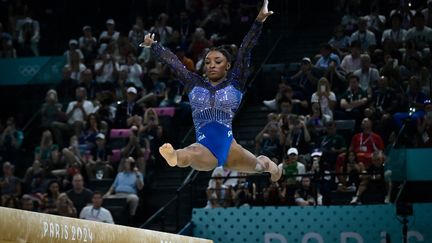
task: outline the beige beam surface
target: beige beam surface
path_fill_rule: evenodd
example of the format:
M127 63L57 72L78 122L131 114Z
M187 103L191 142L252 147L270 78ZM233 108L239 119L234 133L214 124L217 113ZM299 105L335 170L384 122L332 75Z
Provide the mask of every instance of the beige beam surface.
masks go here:
M46 243L73 242L106 243L136 242L157 243L210 243L214 241L197 238L183 236L161 232L109 224L45 214L0 207L0 243L7 242L32 243L30 242Z

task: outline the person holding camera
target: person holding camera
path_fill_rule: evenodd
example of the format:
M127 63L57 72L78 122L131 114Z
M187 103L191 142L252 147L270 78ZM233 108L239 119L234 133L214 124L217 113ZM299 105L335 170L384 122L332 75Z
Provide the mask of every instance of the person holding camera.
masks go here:
M125 161L130 157L136 161L137 167L142 174L145 174L146 166L146 162L144 158L146 152L150 151L150 143L148 139L144 137L139 137L138 129L137 126L132 126L130 130L129 139L126 147L121 149L121 156L122 158L118 168L118 172L123 171Z
M123 170L118 173L112 185L104 196L104 198L125 198L127 202L129 209L129 219L132 220L135 215L139 202L138 191L144 188L143 174L138 170L134 158L128 157L123 164Z

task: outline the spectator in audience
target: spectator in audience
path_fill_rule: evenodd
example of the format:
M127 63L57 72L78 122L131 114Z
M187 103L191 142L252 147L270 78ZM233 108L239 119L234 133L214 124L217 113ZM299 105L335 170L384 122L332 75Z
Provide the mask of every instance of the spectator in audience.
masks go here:
M57 201L60 194L60 186L59 182L55 180L51 180L48 185L48 189L46 194L44 194L42 201L42 212L50 214L58 214Z
M34 212L38 212L38 208L35 206L35 202L30 195L25 194L25 195L22 196L20 204L21 204L21 209L27 211Z
M17 22L16 28L18 32L18 41L19 47L18 52L18 56L24 57L27 56L39 56L39 51L38 47L40 38L40 33L39 22L29 17L27 17Z
M20 179L15 176L14 175L14 167L9 161L3 163L2 167L3 171L3 176L0 180L0 189L1 201L1 205L6 206L7 206L7 201L11 199L18 200L18 199L21 195L22 191L21 187L21 183Z
M321 110L321 114L324 121L329 121L333 120L333 111L335 108L337 100L336 101L336 96L331 90L330 84L326 78L322 78L318 81L317 90L312 96L311 98L311 102L312 106L315 103L319 104L319 106Z
M6 122L6 128L1 132L0 137L0 161L10 160L16 163L18 159L19 152L24 139L24 135L21 130L17 129L14 117L9 117Z
M335 60L331 60L329 64L329 66L327 70L325 70L323 77L325 77L328 81L332 90L335 94L335 95L339 95L346 91L347 86L346 73L339 65L338 66Z
M65 105L73 99L75 95L75 90L78 84L78 80L75 80L71 78L72 74L71 76L72 71L70 67L63 67L62 72L62 79L59 83L56 88L60 102L64 105Z
M41 127L44 128L49 128L53 125L51 124L55 121L58 121L63 119L65 119L61 117L63 114L61 110L62 106L58 101L58 97L57 92L53 89L51 89L47 91L44 104L42 105L41 112Z
M39 146L36 146L34 153L35 157L35 161L36 160L40 161L42 167L48 170L50 170L56 166L59 161L60 157L59 152L59 147L58 145L54 143L51 131L49 130L44 130L42 134L41 140Z
M64 168L52 171L52 173L56 175L57 176L72 176L80 172L86 163L87 157L88 156L84 156L85 152L83 147L79 144L78 139L76 136L71 136L69 144L69 147L65 148L63 148L62 153L63 159L65 166Z
M216 205L224 207L231 206L233 198L234 192L234 187L238 184L239 178L229 178L231 177L235 177L239 176L238 172L227 169L221 166L214 168L211 177L212 177L209 182L206 192L208 201L207 202L207 207L212 207L213 209Z
M395 89L389 86L389 82L387 76L381 76L377 81L377 87L373 91L373 93L369 108L374 118L379 120L385 115L390 116L395 113L398 108L398 98Z
M114 81L115 81L118 75L120 68L118 63L109 51L105 51L100 55L101 59L97 60L95 64L96 81L100 87L98 88L102 90L107 90L112 89Z
M389 198L386 196L389 189L389 185L387 181L386 183L384 164L384 157L381 151L375 151L372 155L371 161L372 159L371 165L363 172L368 174L361 175L360 178L361 181L356 194L351 201L351 204L356 204L361 202L363 195L367 189L373 189L375 191L379 192L382 196L384 202L389 203Z
M352 138L350 146L348 151L354 151L357 155L360 161L364 163L367 168L370 163L372 153L376 151L382 151L384 148L384 144L381 136L377 134L372 131L372 121L368 118L364 118L361 124L362 132L355 134Z
M139 45L141 44L144 39L144 37L148 32L143 28L143 24L141 23L142 24L134 24L131 30L129 31L128 36L130 42L135 49L138 50L140 49ZM142 22L142 18L139 19L141 19L140 21ZM138 20L139 16L138 18L137 16L137 22Z
M128 76L127 79L127 83L132 83L133 85L134 86L141 89L143 88L143 84L141 80L141 78L143 71L141 67L136 61L136 60L135 56L131 53L127 56L127 62L125 66L124 67L126 68Z
M79 47L83 54L85 62L86 65L92 64L93 60L96 58L97 44L97 40L93 35L91 26L87 25L82 28L83 34L78 40Z
M91 151L89 160L86 166L87 176L92 179L112 178L113 174L113 169L110 164L111 158L111 151L106 146L106 142L104 133L98 133L96 137L96 147L92 148Z
M352 34L350 39L352 44L353 41L357 41L360 43L362 51L366 52L369 50L373 50L377 44L376 43L376 38L374 33L367 28L367 21L364 17L360 17L358 23L358 30Z
M303 176L301 180L301 186L297 191L296 189L295 196L294 194L296 204L300 206L312 206L321 205L321 197L314 187L311 183L311 179L307 176Z
M337 25L339 26L336 26L333 33L333 37L329 40L328 45L329 43L332 47L337 49L340 54L341 54L347 51L350 45L350 38L346 35L345 35L343 26L341 25Z
M355 151L349 151L346 157L343 165L336 169L336 173L344 173L338 176L338 181L339 181L337 190L344 192L356 192L360 184L360 174L364 172L366 169L363 163L358 161Z
M363 17L367 20L367 27L372 31L375 33L380 34L384 29L386 22L386 18L384 15L380 15L379 3L377 2L373 2L370 6L370 10L371 10L370 14L369 14Z
M344 30L348 33L350 33L354 32L356 25L357 27L358 21L358 16L357 12L358 8L359 7L357 2L351 1L349 1L348 4L347 9L344 16L343 16L341 20L341 25L346 29Z
M91 202L91 200L93 192L90 190L84 187L84 179L82 175L80 174L75 174L72 180L72 184L73 188L68 191L66 193L68 197L73 203L75 207L77 212L81 212L81 211L85 206Z
M323 156L324 160L329 162L330 166L330 168L334 168L336 160L338 155L345 151L346 151L347 148L345 139L340 135L336 133L336 125L334 121L329 121L325 123L326 130L325 128L325 135L322 136L320 140L319 145L320 148L323 153Z
M367 91L369 99L372 95L372 88L376 88L376 82L378 81L379 77L379 73L377 69L372 67L371 66L371 60L369 55L367 54L362 54L360 58L361 60L361 69L354 71L353 75L355 75L360 78L359 79L359 85L362 90Z
M42 168L42 165L39 160L34 160L31 166L27 168L22 180L23 183L25 188L30 188L34 177L39 174L44 173L45 173L44 168Z
M343 111L339 119L352 119L356 120L357 125L363 117L363 112L368 102L367 93L359 87L359 77L355 75L350 75L348 78L349 83L349 87L345 93L341 98L340 102L340 106Z
M406 30L401 28L402 21L402 17L400 14L396 13L392 15L391 14L390 20L391 24L391 28L389 29L384 30L383 35L382 33L382 38L381 42L383 43L387 40L392 41L398 47L402 47L406 39L407 32Z
M161 13L155 22L154 26L151 27L149 31L151 33L155 33L158 37L160 43L165 46L168 44L170 39L173 32L173 31L172 27L167 25L168 20L169 16L165 13Z
M350 54L346 55L343 59L341 64L341 68L347 73L351 73L355 71L356 70L361 68L361 61L360 57L361 51L361 46L359 41L352 41L350 45Z
M266 156L273 160L279 161L282 153L282 143L280 139L280 130L277 123L273 122L269 122L258 134L255 139L255 145L256 155L261 154Z
M425 26L425 17L421 12L417 12L414 16L414 27L410 28L407 32L406 36L406 40L409 41L413 40L418 51L421 51L423 56L430 54L430 52L429 47L432 42L432 30L429 26Z
M291 78L304 94L308 98L314 91L318 81L320 75L313 65L309 57L304 57L301 62L301 66L299 71L291 77Z
M341 65L340 64L340 61L339 56L335 55L337 54L332 53L332 47L330 44L326 43L320 45L320 53L321 57L318 60L315 65L315 67L320 69L323 70L327 70L329 66L331 61L335 61L337 66Z
M302 175L306 173L305 167L303 163L298 162L298 155L299 153L297 149L293 147L291 147L287 152L285 156L284 157L283 162L278 165L278 166L282 172L282 177L284 182L285 181L288 186L294 186L301 180L301 176L295 176L298 175Z
M136 101L137 93L137 88L131 86L131 87L127 88L127 99L120 103L117 107L114 123L114 127L119 128L125 128L129 127L133 124L139 125L141 122L141 117L143 113L142 108L138 105Z
M146 168L147 164L145 158L145 153L149 153L150 149L150 145L148 139L144 136L140 141L140 137L138 137L138 128L132 125L127 146L121 149L121 154L122 158L119 165L118 171L122 171L123 167L123 163L130 157L134 159L134 162L141 173L145 175Z
M137 207L139 202L138 191L144 187L143 176L139 171L135 164L135 160L131 157L128 157L123 164L123 169L117 175L115 179L113 184L108 191L104 196L108 198L126 198L127 202L129 206L129 214L130 218L129 222L132 222L136 212Z
M100 34L99 38L99 42L102 43L109 43L112 41L117 41L120 36L120 34L119 32L115 30L115 21L112 19L107 19L106 22L106 30L105 30Z
M432 11L432 0L428 0L427 3L427 8L424 9L420 12L424 15L425 19L425 25L430 26L428 27L432 27L432 15L431 17Z
M12 35L6 32L4 32L2 23L0 21L0 58L16 58L17 56L16 51L13 45L13 42Z
M77 218L77 211L73 204L73 203L68 197L66 193L60 193L56 202L57 212L57 214L60 216Z
M185 66L189 71L193 72L197 71L195 69L195 65L192 59L188 58L185 54L185 50L180 46L177 46L175 49L175 54L179 59Z
M97 84L95 80L93 78L93 73L92 69L88 68L81 73L81 75L78 86L85 88L87 92L87 96L89 100L92 100L96 98L97 92Z
M401 4L400 4L398 8L391 10L389 16L391 16L394 14L400 14L402 17L402 28L406 30L407 30L412 27L413 18L415 15L417 11L412 9L411 8L411 2L407 1L405 1Z
M198 58L204 52L206 48L209 48L214 45L211 41L206 38L206 34L204 29L200 27L197 27L192 35L192 39L190 44L189 47L188 53L192 54L191 55L192 60L196 63L198 62Z
M311 139L308 129L305 124L304 118L296 115L291 115L289 125L290 123L290 130L287 135L283 140L281 140L284 146L289 147L295 147L299 150L300 154L305 154L309 152L309 143Z
M91 199L92 203L92 205L87 206L82 209L79 216L80 219L84 219L99 222L114 224L114 221L110 211L103 207L102 208L103 200L103 193L99 192L94 192Z
M84 123L88 115L94 112L94 107L92 102L87 100L87 93L85 87L78 87L75 89L76 99L77 100L69 102L66 112L67 119L67 123L59 122L53 122L53 132L58 143L62 143L63 139L62 132L68 132L73 131L76 136L79 136L83 128Z
M270 100L264 100L263 103L265 105L269 108L273 110L277 110L279 101L280 101L285 98L289 99L292 103L292 107L293 113L297 114L301 114L307 109L309 105L307 100L306 100L304 95L303 92L299 91L294 91L291 85L287 84L285 80L281 80L279 83L278 87L278 91L274 99Z
M163 143L162 139L163 139L164 132L163 127L159 122L159 118L156 112L153 108L147 108L143 116L143 121L140 125L138 133L141 139L141 137L147 138L150 141L151 145L151 150L153 151L157 151L157 147L158 149Z
M432 104L430 100L425 101L425 115L422 119L418 119L417 122L417 140L416 145L419 147L432 147Z
M79 49L75 49L77 50L70 51L68 54L68 64L65 65L65 67L70 69L71 71L70 76L71 74L70 78L74 80L80 80L82 72L87 69L86 68L86 67L81 61L80 55Z
M89 152L90 150L96 146L96 135L104 131L101 127L101 123L99 117L94 113L92 113L88 115L85 123L85 127L78 138L78 141L81 149L83 153Z
M80 49L79 50L78 41L75 39L71 39L69 42L69 47L63 54L67 61L66 65L70 65L71 64L72 58L74 58L73 54L76 54L77 56L78 62L81 62L84 58L84 56ZM79 79L74 78L77 80Z

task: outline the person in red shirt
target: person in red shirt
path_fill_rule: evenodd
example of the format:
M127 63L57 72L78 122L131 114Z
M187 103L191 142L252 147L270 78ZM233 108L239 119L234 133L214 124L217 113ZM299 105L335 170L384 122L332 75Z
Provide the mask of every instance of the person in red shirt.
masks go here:
M370 166L371 161L371 157L372 153L379 150L382 151L384 150L384 144L381 136L377 134L372 131L372 121L368 118L364 118L361 124L362 132L358 133L353 136L349 150L353 151L357 154L359 161L363 162L366 167Z

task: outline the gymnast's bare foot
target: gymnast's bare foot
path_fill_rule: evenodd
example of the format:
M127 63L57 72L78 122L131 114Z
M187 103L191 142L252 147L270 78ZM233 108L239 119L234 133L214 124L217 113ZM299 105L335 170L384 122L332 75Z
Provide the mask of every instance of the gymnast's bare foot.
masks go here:
M164 143L159 149L160 154L161 154L170 166L173 167L177 165L177 156L176 149L175 151L171 144L167 143Z

